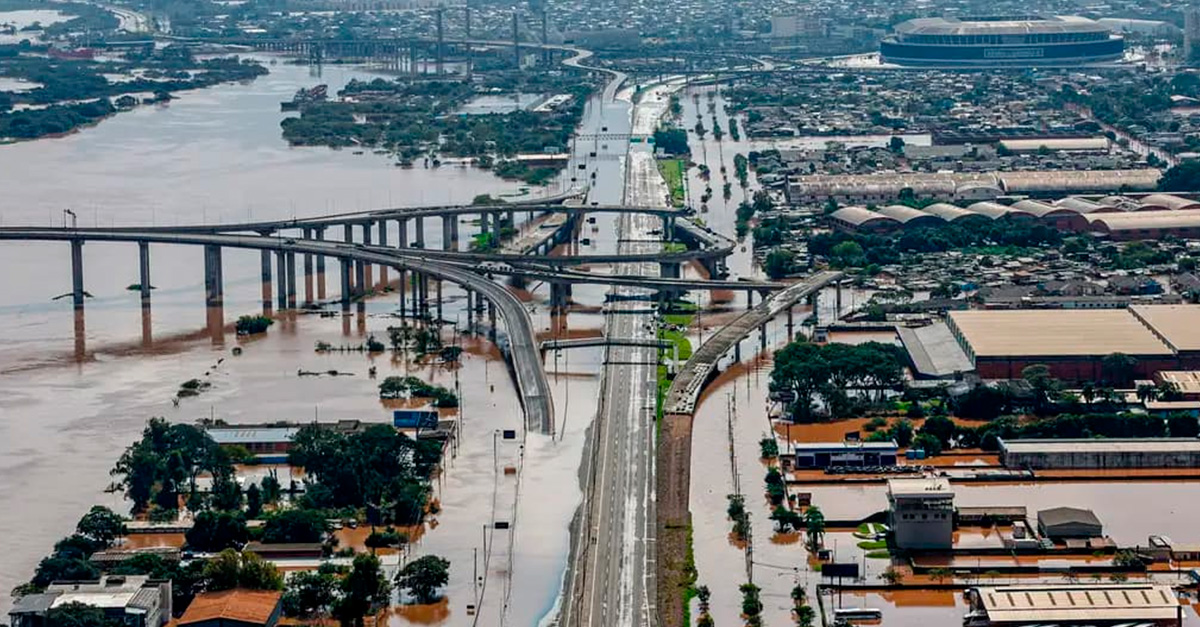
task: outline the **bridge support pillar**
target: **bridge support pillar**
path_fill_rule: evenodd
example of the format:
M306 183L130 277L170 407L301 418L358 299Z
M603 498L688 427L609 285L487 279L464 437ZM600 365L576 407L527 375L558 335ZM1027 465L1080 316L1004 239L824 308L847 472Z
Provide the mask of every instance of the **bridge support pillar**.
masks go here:
M663 278L681 278L681 264L678 262L660 262L660 273Z
M351 261L347 258L340 258L339 262L341 282L341 293L340 298L343 314L349 313L350 307L352 287L351 272Z
M458 250L459 234L459 220L458 216L451 216L451 232L452 250Z
M454 248L453 243L454 237L452 233L452 225L456 219L453 215L442 216L442 250L453 250Z
M475 296L474 292L470 289L466 289L466 303L467 327L467 332L471 331L473 324L474 311L473 310L473 303Z
M480 235L487 235L490 233L489 224L489 214L486 212L481 212L479 220L480 228Z
M443 283L441 279L437 279L435 287L436 293L436 305L437 319L440 323L443 319L443 293L442 291Z
M304 292L304 301L305 305L311 305L313 302L314 287L313 282L313 255L309 253L303 253L303 260ZM303 229L303 235L304 239L312 239L312 229Z
M767 324L764 322L760 327L759 331L760 339L760 350L765 352L767 345Z
M263 248L260 252L261 264L261 290L263 315L270 315L272 312L272 280L271 251Z
M661 219L663 220L662 229L663 234L662 238L667 241L674 241L675 219L673 216L665 216Z
M316 270L317 280L316 287L317 299L321 301L325 300L327 296L326 291L326 276L325 255L316 255ZM315 230L315 239L319 241L324 241L325 228L321 227Z
M510 228L514 229L516 228L515 221L515 212L512 210L508 210L505 214L504 220L504 224Z
M794 338L794 330L793 307L789 306L786 311L787 319L786 317L787 339L789 344Z
M285 253L287 272L287 305L288 309L295 309L297 304L296 256L294 252L289 251Z
M842 312L842 287L841 281L835 282L835 310L834 321L840 320Z
M378 237L379 245L384 248L388 247L388 226L386 220L381 219L378 223ZM389 282L388 267L384 265L379 265L379 283L383 286L387 286Z
M400 219L398 222L398 240L397 244L398 248L406 248L408 245L408 219Z
M569 284L561 282L550 282L550 299L551 315L560 315L566 312L569 301Z
M151 303L151 288L149 242L142 241L138 242L139 262L139 273L141 304L143 308L149 308Z
M747 302L746 309L748 310L753 309L754 305L754 294L753 290L747 290L746 294Z
M222 252L220 246L214 245L205 245L205 271L206 305L211 308L219 308L223 306ZM80 283L82 278L80 273Z
M355 285L353 291L355 297L360 300L364 297L368 290L368 285L366 282L366 264L362 261L354 261L354 279Z
M489 320L489 337L492 342L495 342L497 338L496 317L495 305L491 301L487 301L487 312Z
M287 309L287 272L286 255L282 250L276 253L276 285L277 287L275 296L278 310L283 311Z
M80 239L74 239L70 241L71 251L72 281L72 298L74 309L82 309L84 305L83 258L83 253L82 253L84 241Z
M424 217L417 217L415 220L415 233L414 237L415 241L415 246L418 248L425 249L425 242Z
M508 278L509 285L518 289L525 289L527 286L527 281L526 277L519 275L513 274L515 275L510 275L509 280Z
M363 263L364 274L360 283L360 289L365 293L370 291L374 288L373 275L373 264ZM362 241L364 245L368 246L372 245L372 223L368 222L361 225L362 231Z
M398 270L398 286L397 291L399 295L399 307L401 318L406 317L406 292L408 288L407 282L408 280L408 274L406 270L402 268Z

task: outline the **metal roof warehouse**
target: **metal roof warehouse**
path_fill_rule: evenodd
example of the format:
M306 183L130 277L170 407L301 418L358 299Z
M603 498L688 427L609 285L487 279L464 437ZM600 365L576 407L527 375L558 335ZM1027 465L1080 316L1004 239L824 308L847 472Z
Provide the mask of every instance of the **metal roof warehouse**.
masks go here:
M1135 584L1089 584L1031 585L971 588L966 594L972 610L967 619L985 619L971 624L1009 625L1026 625L1045 624L1102 626L1123 623L1148 622L1158 625L1182 625L1183 607L1171 587L1159 584L1139 583Z

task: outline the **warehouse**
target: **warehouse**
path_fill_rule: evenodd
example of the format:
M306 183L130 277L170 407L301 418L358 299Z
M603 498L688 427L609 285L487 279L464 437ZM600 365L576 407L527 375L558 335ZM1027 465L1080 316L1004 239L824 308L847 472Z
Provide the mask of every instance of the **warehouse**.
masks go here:
M1042 625L1111 627L1117 625L1152 625L1156 627L1183 627L1183 608L1171 586L1151 583L1087 584L1038 584L971 588L965 593L970 609L963 622L964 627Z
M889 205L876 209L877 213L891 218L901 223L904 228L933 227L937 227L941 225L943 221L936 216L913 208L901 205Z
M1011 469L1083 469L1200 467L1200 439L1192 438L1085 438L1081 439L1042 439L1000 440L1000 459L1004 466Z
M898 452L898 444L892 440L888 442L867 442L799 443L795 445L795 467L799 469L838 467L889 466L897 464Z
M946 203L935 203L923 208L923 211L929 214L937 216L945 221L961 225L968 225L980 223L984 223L990 221L990 217L976 212L969 211L952 204Z
M1157 371L1181 369L1179 357L1144 324L1127 310L978 310L949 312L947 325L982 379L1020 379L1022 370L1029 365L1042 364L1047 365L1055 378L1071 381L1101 381L1106 379L1102 366L1103 357L1114 353L1122 353L1136 358L1135 375L1141 378L1150 378Z
M1162 209L1175 211L1200 209L1200 204L1195 201L1168 194L1150 194L1140 199L1141 203L1145 206L1147 210L1154 209Z
M1187 369L1200 366L1200 305L1132 305L1128 311L1152 332L1178 356Z
M1078 538L1094 538L1103 536L1103 526L1092 510L1069 507L1057 507L1039 511L1037 515L1038 529L1042 536L1053 539Z
M1167 236L1183 238L1200 238L1200 210L1183 210L1181 211L1149 211L1143 212L1094 214L1088 216L1090 230L1096 233L1105 235L1114 240L1124 241L1160 239Z
M1001 172L996 175L1006 194L1022 194L1037 197L1051 197L1067 194L1110 193L1121 191L1151 191L1155 190L1162 175L1161 171L1153 168L1110 170L1078 170Z
M1048 204L1039 201L1026 199L1017 202L1012 205L1012 209L1028 213L1034 216L1041 222L1060 230L1079 231L1086 230L1089 222L1080 214L1062 207Z
M1079 138L1042 138L1020 139L1006 139L999 142L999 147L1012 153L1038 153L1046 150L1056 152L1107 153L1110 148L1110 141L1105 137L1083 137Z
M966 210L971 212L980 214L995 220L1001 219L1020 220L1031 220L1035 218L1032 214L1016 210L1011 207L996 202L985 201L973 203L967 206Z
M899 222L893 218L884 215L861 207L845 207L833 212L829 217L835 227L841 230L857 233L890 231L899 228Z

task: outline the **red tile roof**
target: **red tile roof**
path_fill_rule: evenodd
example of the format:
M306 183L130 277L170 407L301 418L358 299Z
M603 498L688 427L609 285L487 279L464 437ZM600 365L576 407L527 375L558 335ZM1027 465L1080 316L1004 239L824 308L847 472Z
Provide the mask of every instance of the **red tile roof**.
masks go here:
M207 592L197 595L178 622L180 627L204 621L219 619L235 620L260 625L266 625L280 603L282 594L277 591L265 591L237 589L214 592Z

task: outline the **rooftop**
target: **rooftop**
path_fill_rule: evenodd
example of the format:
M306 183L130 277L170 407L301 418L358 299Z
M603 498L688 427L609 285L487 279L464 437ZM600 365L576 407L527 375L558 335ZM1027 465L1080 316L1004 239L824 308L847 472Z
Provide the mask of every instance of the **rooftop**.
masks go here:
M1200 372L1196 371L1161 371L1156 374L1161 381L1174 383L1182 394L1193 394L1200 393Z
M893 451L898 448L898 444L893 441L881 442L874 442L865 441L861 442L811 442L797 443L793 446L796 452L805 452L835 450L864 450Z
M207 429L208 435L219 445L233 445L254 442L289 442L300 429L292 427L257 427L253 428L243 427L215 427Z
M1068 507L1059 507L1038 511L1038 519L1041 524L1049 526L1067 524L1084 524L1100 526L1101 524L1095 513L1087 509Z
M1145 324L1175 351L1200 351L1200 305L1134 305L1130 307L1131 313Z
M1001 450L1006 453L1109 453L1127 452L1148 453L1168 453L1184 451L1200 451L1200 439L1194 438L1080 438L1078 439L1041 439L999 440Z
M950 312L948 319L968 343L975 357L1056 356L1100 356L1118 352L1136 356L1171 356L1171 350L1126 310L1016 310L996 311L972 310Z
M1006 19L991 19L987 18L965 19L937 17L912 19L897 25L895 29L897 33L921 35L1002 35L1107 32L1107 27L1089 19L1075 16L1053 16L1051 17L1022 17Z
M930 477L918 477L916 478L896 478L888 479L887 484L889 495L894 498L951 498L955 495L948 481L942 478Z
M1011 586L992 588L977 588L973 592L992 623L1013 623L1044 624L1057 621L1175 620L1179 608L1179 601L1169 585L1139 584L1078 584Z
M217 592L207 592L197 595L178 622L179 627L201 622L220 619L233 620L254 624L266 624L280 602L282 594L278 592L234 589Z

